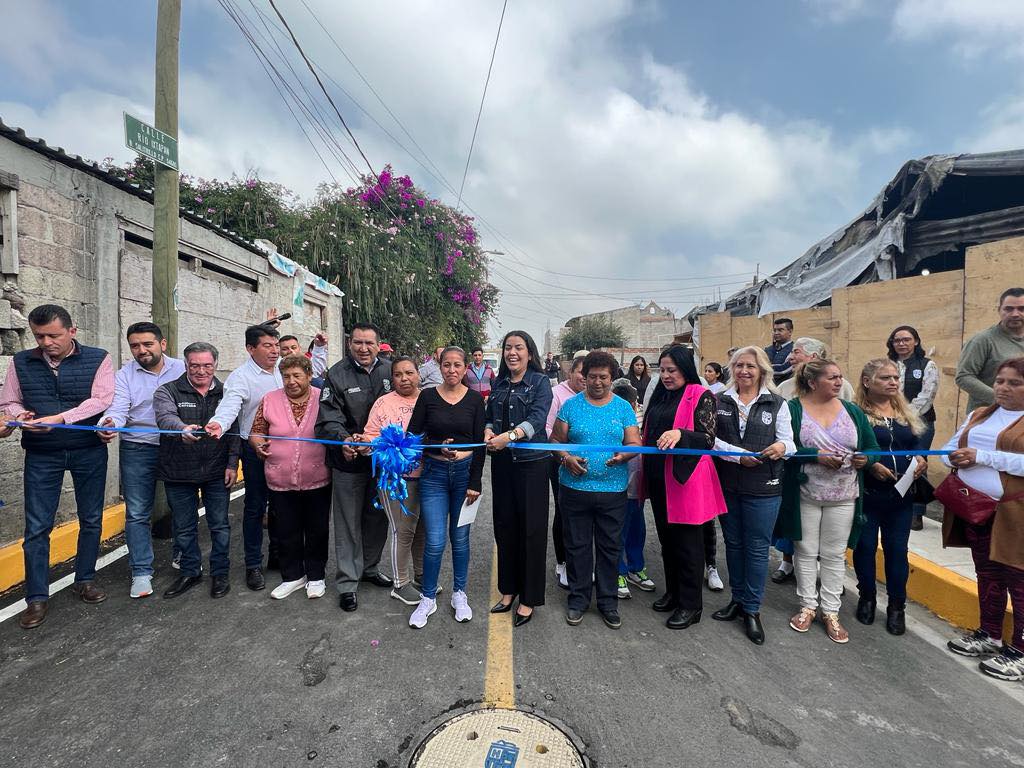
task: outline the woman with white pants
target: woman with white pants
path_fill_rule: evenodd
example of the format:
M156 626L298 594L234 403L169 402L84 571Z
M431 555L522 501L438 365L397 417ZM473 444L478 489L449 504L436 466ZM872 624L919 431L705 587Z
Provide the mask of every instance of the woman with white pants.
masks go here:
M798 457L788 460L783 482L783 499L776 534L795 541L794 566L801 609L790 621L791 628L802 633L809 630L820 608L827 636L836 643L847 643L850 637L838 618L845 571L845 550L857 543L864 516L861 499L863 492L863 469L875 460L862 455L862 450L878 451L878 445L873 431L863 411L852 403L838 398L844 382L842 372L835 363L827 360L812 359L800 365L795 372L797 398L789 402ZM820 590L817 586L820 566Z

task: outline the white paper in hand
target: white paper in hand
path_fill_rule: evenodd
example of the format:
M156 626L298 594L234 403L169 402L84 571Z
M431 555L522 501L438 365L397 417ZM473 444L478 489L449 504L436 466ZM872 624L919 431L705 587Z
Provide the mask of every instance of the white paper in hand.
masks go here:
M457 528L470 524L475 521L482 496L478 496L474 502L470 503L465 500L460 511Z
M916 466L916 460L912 460L910 468L899 479L895 485L895 488L901 497L905 497L908 491L914 482L914 469Z

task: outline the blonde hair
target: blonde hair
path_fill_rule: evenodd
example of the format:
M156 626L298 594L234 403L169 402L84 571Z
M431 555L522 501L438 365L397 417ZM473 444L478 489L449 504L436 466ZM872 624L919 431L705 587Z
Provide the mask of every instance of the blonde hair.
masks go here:
M886 358L876 358L867 362L863 368L856 389L856 404L861 407L872 425L884 423L884 419L876 415L868 396L867 388L864 383L865 378L871 380L883 369L890 368L898 373L898 366L893 360ZM910 427L914 435L921 435L925 430L925 426L922 420L910 407L903 393L898 391L890 400L898 422Z
M813 390L811 383L823 375L829 367L833 367L839 368L838 364L833 361L826 358L813 358L798 365L794 372L794 378L796 391L799 396L810 394Z
M746 346L736 350L731 356L726 366L729 372L729 381L731 385L735 386L735 373L734 368L740 356L745 355L753 355L755 363L760 372L760 385L765 386L772 392L777 392L774 380L774 371L766 354L762 348L754 346Z

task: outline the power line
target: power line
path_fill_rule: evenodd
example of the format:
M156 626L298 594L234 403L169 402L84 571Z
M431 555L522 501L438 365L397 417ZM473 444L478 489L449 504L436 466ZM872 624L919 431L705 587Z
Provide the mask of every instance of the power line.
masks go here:
M280 11L276 5L275 0L267 0L275 12L291 38L293 43L333 109L353 144L367 165L371 174L379 184L379 179L372 165L352 132L334 101L329 94L315 69Z
M517 263L517 265L539 272L564 277L608 281L661 283L670 282L688 282L722 278L745 277L749 273L734 273L722 275L706 275L677 278L651 278L619 277L560 272L524 264Z
M493 67L508 0L504 0L502 11L493 47L490 62L478 111L462 180L456 205L457 209L461 204L462 196L467 177L479 125Z

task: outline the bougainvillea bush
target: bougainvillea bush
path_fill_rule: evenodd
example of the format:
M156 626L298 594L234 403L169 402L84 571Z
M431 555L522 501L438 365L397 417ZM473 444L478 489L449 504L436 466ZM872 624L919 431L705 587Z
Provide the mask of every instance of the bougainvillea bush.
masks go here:
M363 177L358 187L321 184L315 199L306 202L281 185L264 181L254 174L226 181L202 179L184 174L180 176L180 205L249 240L261 238L274 242L281 253L307 267L344 290L344 321L347 327L356 322L373 322L382 328L384 338L402 354L428 350L439 344L457 343L468 348L486 342L485 322L497 301L497 289L488 283L486 255L482 253L473 219L429 196L406 175L398 176L389 165L375 175ZM140 158L122 167L106 159L103 168L127 181L151 189L153 178L152 162Z

